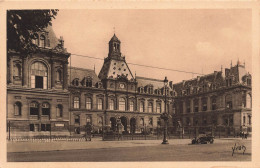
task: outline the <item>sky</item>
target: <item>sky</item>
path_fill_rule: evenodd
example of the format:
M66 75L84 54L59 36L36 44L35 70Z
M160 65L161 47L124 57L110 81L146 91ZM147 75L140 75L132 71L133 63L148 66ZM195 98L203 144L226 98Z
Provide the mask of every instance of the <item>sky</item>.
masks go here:
M221 70L221 64L225 68L230 68L231 61L234 66L239 59L242 64L245 62L247 71L252 72L251 67L252 34L251 11L246 9L164 9L158 10L138 9L91 9L73 10L60 10L55 20L52 22L54 31L57 37L63 36L67 50L72 54L77 54L100 58L105 58L108 54L108 43L114 32L121 42L121 52L125 57L127 63L134 63L192 72L197 73L209 74ZM197 77L197 74L184 73L129 65L132 74L140 76L159 79L163 80L166 75L169 80L175 83ZM103 60L98 60L87 58L72 56L72 66L90 69L95 68L97 76L103 64Z

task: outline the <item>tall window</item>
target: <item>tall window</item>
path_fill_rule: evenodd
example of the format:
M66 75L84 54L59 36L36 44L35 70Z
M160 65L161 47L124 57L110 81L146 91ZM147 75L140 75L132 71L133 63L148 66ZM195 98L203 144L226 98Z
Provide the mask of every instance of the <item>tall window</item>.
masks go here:
M153 112L153 104L154 103L150 102L148 104L148 111L149 113Z
M216 97L212 97L211 101L212 109L212 110L216 110L217 109L216 102Z
M77 79L75 79L72 81L72 85L77 86L79 86L79 79L75 78Z
M32 39L32 43L38 46L39 44L39 38L38 34L33 35L36 36Z
M56 73L56 79L57 81L61 81L62 79L62 73L60 69L58 69Z
M144 126L144 118L140 118L140 125L143 126Z
M247 124L246 123L246 116L243 116L243 125Z
M161 103L157 103L156 111L157 113L161 113Z
M91 124L92 123L92 119L90 115L87 115L86 118L86 123L90 123Z
M144 102L142 100L140 103L140 112L144 112Z
M251 125L251 115L248 115L248 124Z
M191 112L190 105L190 100L187 100L186 103L186 109L187 113L190 113Z
M134 111L134 101L130 101L130 106L129 110L132 111Z
M181 115L183 112L183 102L180 102L179 105L179 111Z
M45 47L45 36L41 35L40 38L39 47Z
M42 115L50 115L50 105L47 103L43 103L42 106Z
M119 101L119 110L124 111L125 111L126 107L125 109L125 103L126 105L125 100L124 98L120 98Z
M149 125L153 125L153 118L149 118Z
M74 97L73 106L75 109L79 109L80 103L79 99L80 101L79 97Z
M114 100L112 99L110 99L109 105L109 109L112 110L114 110Z
M252 108L251 101L251 95L250 94L246 94L246 108Z
M31 65L31 88L38 88L47 89L47 81L48 73L47 68L44 63L38 62L36 62Z
M80 124L80 116L79 115L75 115L74 118L74 123L76 124Z
M202 98L202 111L207 111L207 98Z
M91 109L92 107L92 102L91 98L87 97L86 100L86 109Z
M39 104L37 102L34 102L30 103L30 115L39 115Z
M22 105L20 102L16 102L14 105L14 114L17 115L21 115L22 111L21 109Z
M103 108L103 101L100 97L98 100L98 110L102 110Z
M60 104L58 104L56 110L56 116L58 117L62 117L63 115L63 106Z
M226 98L226 108L228 109L232 109L232 96L231 95L227 95Z
M198 99L194 99L194 112L198 112L199 110Z

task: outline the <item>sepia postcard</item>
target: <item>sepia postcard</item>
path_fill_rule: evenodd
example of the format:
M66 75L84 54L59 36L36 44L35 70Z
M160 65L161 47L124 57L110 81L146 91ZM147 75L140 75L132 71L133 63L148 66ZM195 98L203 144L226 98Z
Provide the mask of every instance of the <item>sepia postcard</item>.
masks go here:
M2 2L1 13L1 71L0 75L1 85L1 137L1 156L0 167L150 167L260 167L259 156L259 111L260 104L258 100L260 91L259 85L260 63L259 49L260 25L260 4L256 1L199 1L183 2L179 1L151 2L118 2L114 1L84 2L59 1L55 2L10 2Z

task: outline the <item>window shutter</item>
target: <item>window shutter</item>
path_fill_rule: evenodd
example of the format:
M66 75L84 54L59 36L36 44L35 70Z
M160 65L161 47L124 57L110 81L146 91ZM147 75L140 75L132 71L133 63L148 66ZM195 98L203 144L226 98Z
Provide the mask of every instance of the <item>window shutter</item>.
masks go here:
M43 85L43 89L47 89L47 77L44 77Z
M35 88L35 76L33 74L31 77L31 88Z

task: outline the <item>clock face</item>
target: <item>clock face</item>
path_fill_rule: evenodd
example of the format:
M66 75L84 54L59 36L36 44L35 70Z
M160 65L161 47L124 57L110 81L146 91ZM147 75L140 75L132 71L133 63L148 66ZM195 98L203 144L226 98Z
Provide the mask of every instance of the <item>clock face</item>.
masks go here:
M121 83L119 86L119 87L123 89L124 87L125 89L125 85Z

